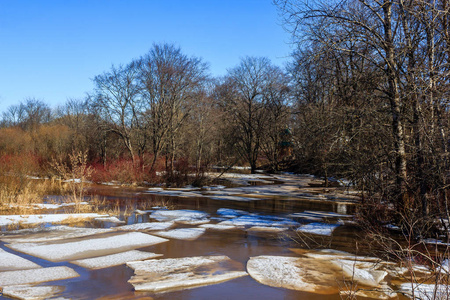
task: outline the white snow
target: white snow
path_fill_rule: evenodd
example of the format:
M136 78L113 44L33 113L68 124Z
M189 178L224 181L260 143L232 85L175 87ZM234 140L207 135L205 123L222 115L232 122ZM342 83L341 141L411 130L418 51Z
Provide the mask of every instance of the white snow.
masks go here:
M305 233L315 234L320 235L324 235L331 236L333 232L336 228L340 226L339 224L335 224L317 223L310 223L297 228L297 232L298 231Z
M217 214L223 217L232 218L244 215L249 215L250 213L246 211L233 209L225 208L221 208L217 210Z
M228 220L219 223L219 225L226 225L240 227L260 226L273 227L298 226L298 223L290 219L275 216L261 215L255 215L245 215L241 216Z
M0 239L1 240L8 243L21 243L42 242L46 242L74 238L87 236L104 233L113 231L112 229L94 228L84 228L67 226L63 225L54 226L30 230L28 229L21 230L15 231L19 234L15 235L7 235Z
M26 259L14 254L8 252L0 248L0 271L20 270L23 269L31 269L40 268L40 266Z
M321 294L333 294L338 292L335 280L335 273L331 271L329 266L319 265L314 264L314 260L307 258L288 257L278 256L260 256L256 257L251 257L247 264L247 270L250 276L257 281L265 285Z
M76 203L70 202L72 203L51 204L49 203L38 203L32 204L32 206L38 209L56 209L69 206L82 205L87 205L90 203L86 202L82 202Z
M204 224L209 222L208 214L204 212L192 210L159 210L153 212L150 217L159 221L172 221L183 224L195 225Z
M352 279L357 282L367 286L377 287L382 279L383 280L388 273L386 271L374 270L371 268L375 265L372 263L367 263L361 266L366 268L360 268L361 264L355 261L349 260L335 259L337 260L331 260L330 262L341 268L343 270L344 274L348 278Z
M6 226L19 223L28 224L53 223L65 221L72 218L75 219L87 219L99 217L104 217L108 215L104 215L95 213L83 213L79 214L46 214L24 215L0 215L0 226Z
M0 287L3 287L13 285L19 285L37 283L44 282L53 281L71 278L77 277L80 275L72 269L68 267L63 266L54 267L44 268L25 270L14 271L0 272Z
M449 299L450 295L450 286L441 284L437 285L433 284L404 283L400 285L399 292L403 293L409 297L412 297L414 289L414 295L415 299ZM434 297L434 293L436 293L436 297Z
M423 243L427 244L438 245L449 246L450 244L450 243L443 242L442 240L433 239L431 238L427 238L429 239L425 239L424 238Z
M115 228L115 230L132 231L140 231L140 230L144 231L161 230L165 230L174 226L175 222L149 222L145 223L139 223L128 225L120 226Z
M109 217L102 217L96 218L93 220L104 222L114 223L117 224L122 224L126 222L121 220L120 221L117 217L111 216L107 216Z
M55 262L80 259L103 255L111 254L139 248L153 245L168 241L169 240L138 232L129 232L105 237L87 238L82 240L51 243L16 243L5 245L8 247L17 251Z
M129 281L134 287L136 291L141 291L160 292L170 290L178 290L219 283L222 282L247 275L245 271L229 270L225 265L234 262L226 256L206 256L202 257L192 257L169 259L151 260L140 262L131 262L126 264L135 271L135 275Z
M21 285L17 285L15 286L8 286L3 289L3 294L10 297L17 299L32 300L49 299L54 297L58 294L64 291L64 287L60 286L43 286Z
M127 263L127 262L144 260L159 257L163 254L158 254L147 252L140 251L136 250L132 250L124 252L105 256L91 258L79 260L72 261L71 263L90 269L97 269L106 268L123 264Z
M178 228L180 229L175 229L167 231L162 231L154 232L154 234L162 237L174 239L187 240L194 240L196 239L205 233L205 229L203 228Z

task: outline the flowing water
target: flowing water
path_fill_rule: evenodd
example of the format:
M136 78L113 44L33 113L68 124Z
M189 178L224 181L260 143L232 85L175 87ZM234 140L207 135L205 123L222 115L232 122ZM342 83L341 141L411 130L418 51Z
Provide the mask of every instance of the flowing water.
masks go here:
M1 243L0 247L46 267L63 265L71 267L82 276L76 278L46 283L46 285L64 286L66 290L59 296L71 299L226 299L341 299L337 289L334 295L321 295L268 286L259 283L249 276L234 279L223 283L183 290L156 294L144 292L135 292L132 285L127 282L133 275L133 270L124 265L97 270L88 270L68 262L54 263L8 249ZM363 239L358 229L351 225L337 227L332 236L316 236L307 240L292 232L285 233L251 232L243 230L217 231L207 230L205 234L193 241L172 239L168 242L144 248L140 250L163 254L163 258L177 258L194 256L225 255L238 263L238 268L245 270L246 264L250 257L266 255L297 256L290 248L328 248L341 250L361 255L369 253L362 244L357 250L356 242ZM121 218L129 224L152 221L147 214L136 214L131 212L137 209L146 209L149 203L162 203L177 209L199 210L209 213L211 217L220 217L216 213L219 208L228 208L241 210L262 215L285 216L294 212L302 212L306 210L352 214L356 211L352 203L340 203L321 201L295 200L284 198L249 201L245 202L237 201L215 200L204 197L194 197L184 198L153 195L144 193L139 189L127 188L115 188L100 186L91 189L91 194L106 197L106 203L120 206L122 214L127 211ZM116 226L114 224L95 222L89 226L98 227Z

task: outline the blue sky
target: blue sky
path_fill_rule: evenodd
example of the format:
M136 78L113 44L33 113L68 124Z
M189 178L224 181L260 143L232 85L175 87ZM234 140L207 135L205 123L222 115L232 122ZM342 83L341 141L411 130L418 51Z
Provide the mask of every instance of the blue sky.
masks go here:
M86 0L27 0L0 0L0 111L11 105L32 97L42 100L54 107L65 102L69 98L82 98L93 89L91 78L110 69L111 65L125 64L145 54L151 47L153 43L173 43L180 47L185 54L200 57L210 64L211 74L217 76L224 75L227 69L236 66L242 56L264 56L270 58L274 64L282 66L287 62L291 49L289 43L290 36L282 29L277 11L271 0Z

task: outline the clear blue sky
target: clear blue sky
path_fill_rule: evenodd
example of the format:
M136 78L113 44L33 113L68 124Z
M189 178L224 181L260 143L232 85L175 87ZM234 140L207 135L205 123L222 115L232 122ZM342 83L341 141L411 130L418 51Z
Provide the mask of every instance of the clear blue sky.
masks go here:
M217 76L224 75L227 69L236 66L242 56L264 56L270 58L276 65L283 66L291 51L289 44L289 35L282 29L276 8L270 0L68 0L0 0L0 111L29 97L40 99L54 107L65 102L69 98L82 98L93 89L92 78L110 68L112 64L125 64L145 54L151 47L153 43L173 43L180 47L184 53L200 57L210 64L211 74Z

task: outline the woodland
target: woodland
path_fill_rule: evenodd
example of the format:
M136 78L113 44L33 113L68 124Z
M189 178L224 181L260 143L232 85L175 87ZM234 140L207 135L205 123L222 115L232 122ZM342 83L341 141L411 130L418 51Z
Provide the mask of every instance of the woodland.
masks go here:
M294 50L288 64L280 68L264 57L243 57L238 65L230 67L225 77L215 78L209 74L208 64L201 58L184 54L181 48L172 44L155 44L148 52L124 65L115 65L93 79L95 87L85 99L69 99L61 106L52 108L41 99L31 98L5 109L0 120L0 170L2 174L18 174L30 176L56 176L55 163L70 163L70 155L82 152L91 171L90 178L93 182L119 181L123 183L176 186L187 184L199 185L205 179L204 172L217 167L247 166L252 173L260 169L272 172L286 171L312 174L325 178L325 186L341 181L362 191L361 217L370 223L395 220L431 235L436 218L446 227L449 222L449 138L450 4L445 0L361 0L327 1L275 0L285 29L291 33Z

